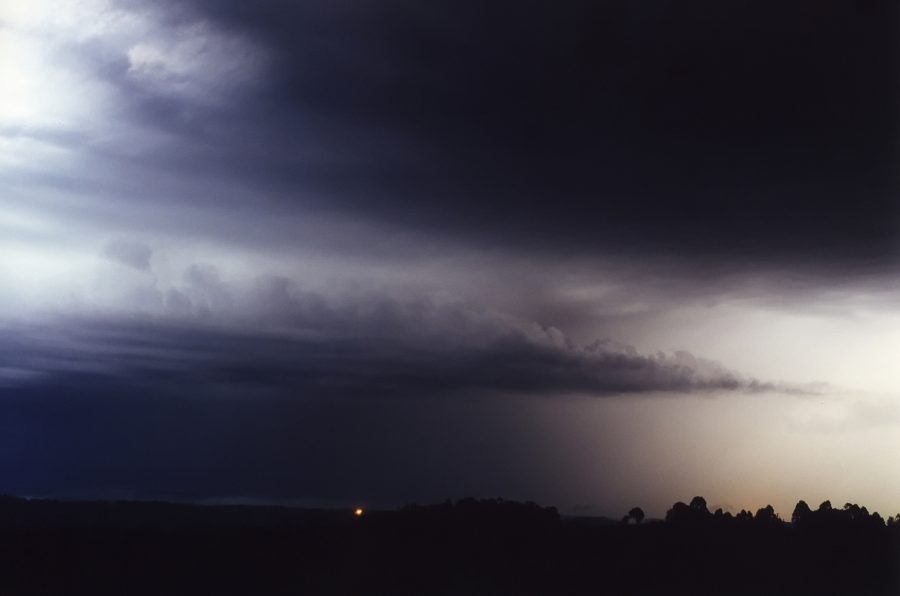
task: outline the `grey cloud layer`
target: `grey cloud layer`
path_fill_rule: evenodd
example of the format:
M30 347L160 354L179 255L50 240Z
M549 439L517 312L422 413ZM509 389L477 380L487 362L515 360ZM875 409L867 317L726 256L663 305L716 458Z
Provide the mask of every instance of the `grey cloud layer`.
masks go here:
M726 9L711 0L680 7L667 2L568 3L565 7L530 5L513 9L491 4L390 2L372 6L318 2L295 4L196 1L179 13L184 19L205 18L268 49L273 62L253 104L230 106L255 124L257 152L198 159L197 165L240 177L302 209L320 209L421 228L481 246L512 245L523 251L573 254L652 254L662 250L704 262L724 261L749 268L790 263L815 270L882 269L895 264L897 238L894 165L897 151L895 12L885 5L858 8L836 1L795 3L761 2ZM338 158L331 164L317 160L310 148Z
M647 354L604 340L578 346L557 329L531 324L471 304L445 303L427 298L401 300L387 295L331 297L302 290L285 278L263 278L246 290L224 283L213 267L192 266L186 273L187 284L165 295L165 314L122 318L112 317L58 320L51 325L13 326L5 331L1 350L8 368L35 376L84 375L108 376L140 383L189 383L278 389L301 396L419 397L489 393L553 395L564 394L603 395L652 392L783 391L785 387L743 378L715 363L684 352Z
M726 10L711 0L680 7L667 2L568 3L565 7L530 5L513 10L496 5L394 1L364 6L357 3L203 2L119 2L117 6L152 20L154 27L123 41L111 33L61 46L70 65L111 90L114 122L92 120L88 130L44 131L80 155L75 168L27 168L28 183L176 213L188 205L211 207L229 221L252 218L253 209L301 217L314 213L405 229L476 247L503 247L519 253L588 257L670 255L722 272L722 264L749 270L787 265L808 274L891 270L897 264L896 164L898 130L894 9L880 4L862 9L837 0L798 3L758 2Z
M130 241L120 239L112 241L105 246L104 255L113 260L142 271L150 271L150 259L152 255L152 249L146 245L138 242Z

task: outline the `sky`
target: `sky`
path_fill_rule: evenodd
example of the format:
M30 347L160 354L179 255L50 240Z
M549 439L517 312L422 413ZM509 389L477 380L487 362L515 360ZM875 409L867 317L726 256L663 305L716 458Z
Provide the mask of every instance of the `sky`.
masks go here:
M886 515L900 512L900 366L900 242L897 165L900 152L898 17L894 3L864 0L523 2L144 0L5 0L0 7L0 493L69 498L143 498L388 507L470 496L536 500L571 514L618 516L637 504L654 517L697 494L731 512L772 504L786 518L797 500L861 503Z

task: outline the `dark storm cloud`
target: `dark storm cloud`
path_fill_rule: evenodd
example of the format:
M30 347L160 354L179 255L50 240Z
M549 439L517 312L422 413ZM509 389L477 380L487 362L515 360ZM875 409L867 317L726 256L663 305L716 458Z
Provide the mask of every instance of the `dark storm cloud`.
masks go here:
M774 306L805 317L819 313L811 286L849 295L895 284L884 272L896 259L897 16L893 3L836 0L538 2L165 1L121 0L126 12L97 15L98 29L47 33L45 68L71 74L74 99L54 81L61 102L30 120L0 128L14 158L4 163L13 209L0 215L4 255L0 359L0 488L18 492L160 488L195 495L358 495L373 489L389 500L424 494L414 483L428 484L431 498L485 491L498 472L519 465L531 488L549 478L530 468L542 445L521 452L503 446L527 434L503 425L530 400L562 409L566 396L720 395L817 392L828 388L755 380L685 351L655 353L589 337L611 333L645 346L686 345L708 355L735 345L761 377L783 362L807 372L822 350L775 349L774 341L796 344L772 313ZM817 324L806 341L856 346L872 342L838 340ZM887 311L892 307L870 301L860 310ZM662 441L642 430L629 441ZM761 320L766 333L741 333ZM822 275L852 272L850 281ZM679 331L696 320L697 333Z
M230 105L242 123L206 128L221 136L246 131L252 141L209 160L199 155L195 166L251 181L260 191L299 196L297 204L440 232L482 245L513 245L531 250L640 254L655 251L749 265L806 262L822 268L880 268L894 262L896 233L897 81L895 3L840 0L744 3L704 1L678 3L660 2L552 3L366 3L196 2L168 10L173 23L205 18L266 46L273 61L249 102ZM152 109L143 116L176 129L183 125Z
M570 394L604 395L655 392L700 393L779 391L785 388L741 377L712 362L685 353L648 355L603 341L579 348L554 329L516 327L507 321L485 322L463 308L369 300L339 307L312 293L284 304L284 294L274 282L264 293L265 317L225 327L210 324L208 303L195 311L198 293L181 296L187 316L177 320L103 317L4 327L0 346L0 469L4 490L24 494L85 497L101 495L168 498L237 497L345 499L352 496L392 505L412 497L434 499L454 495L541 490L534 455L542 449L522 427L528 407L522 400ZM208 271L195 272L201 285L221 283ZM279 332L264 332L273 317L279 318Z
M541 433L529 428L526 399L581 394L596 396L660 393L711 395L770 391L802 393L807 389L747 379L718 364L684 352L648 354L603 340L580 346L558 330L526 323L476 305L358 292L342 298L303 290L286 278L260 278L249 292L224 281L215 267L194 264L185 271L184 284L166 297L168 313L161 317L73 317L0 327L0 466L4 490L22 494L80 497L106 496L171 498L242 497L321 499L333 503L351 497L391 505L412 498L431 500L466 494L531 494L546 489L540 467Z
M272 282L253 298L258 312L225 327L212 318L238 301L211 271L198 269L191 271L201 289L168 297L172 313L183 315L173 319L95 318L59 320L52 325L11 326L5 330L0 349L12 386L61 375L121 379L138 385L156 386L163 394L182 384L242 391L267 390L299 398L359 397L373 400L400 397L468 396L489 394L546 395L586 394L598 396L649 392L795 391L799 389L746 379L716 363L684 352L646 354L604 339L580 346L559 331L472 309L466 305L440 305L424 299L404 302L378 296L336 304L315 293L286 292L286 287Z

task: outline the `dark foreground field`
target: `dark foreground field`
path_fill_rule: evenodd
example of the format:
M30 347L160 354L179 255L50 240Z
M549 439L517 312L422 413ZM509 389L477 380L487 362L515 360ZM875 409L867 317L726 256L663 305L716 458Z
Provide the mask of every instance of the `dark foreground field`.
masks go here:
M277 594L547 594L711 594L784 595L813 594L858 595L900 593L900 524L888 523L858 507L808 509L798 505L791 524L782 521L770 510L736 516L708 512L702 499L674 506L664 522L623 523L592 519L560 519L554 509L510 502L469 500L426 507L408 507L396 512L368 512L358 519L351 511L253 507L207 507L154 503L67 503L0 498L0 594L119 594L254 595Z

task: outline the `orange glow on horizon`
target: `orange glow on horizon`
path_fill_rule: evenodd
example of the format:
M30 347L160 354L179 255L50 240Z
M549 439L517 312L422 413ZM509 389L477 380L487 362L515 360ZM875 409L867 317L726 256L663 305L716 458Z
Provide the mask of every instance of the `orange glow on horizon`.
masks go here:
M362 508L356 508L354 512L354 513L356 517L360 517L363 515L364 511Z

